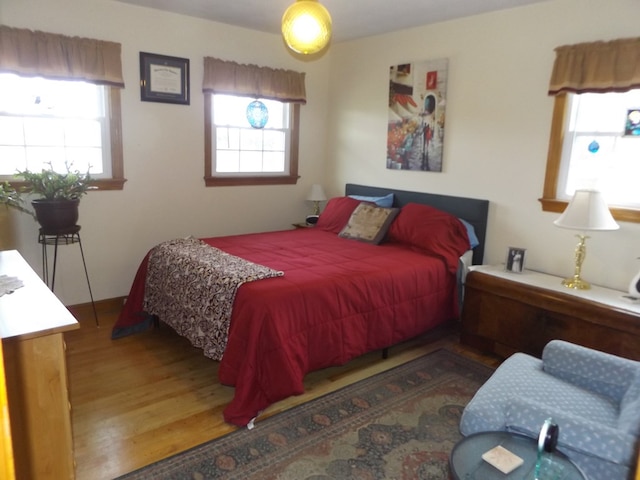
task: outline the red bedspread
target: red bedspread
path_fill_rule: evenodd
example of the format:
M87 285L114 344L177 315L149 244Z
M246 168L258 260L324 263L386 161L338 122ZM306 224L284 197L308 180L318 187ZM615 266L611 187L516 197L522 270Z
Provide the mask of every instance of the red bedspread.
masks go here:
M317 229L301 229L287 231L203 239L208 243L234 255L285 272L284 276L248 283L240 287L235 300L227 348L218 370L221 384L236 386L234 398L224 411L225 421L244 426L267 406L292 395L303 393L303 378L307 372L344 363L366 352L387 347L425 332L457 315L456 279L441 257L433 257L398 244L387 243L376 246L342 238L335 234ZM144 293L145 264L143 260L121 316L114 330L139 323Z

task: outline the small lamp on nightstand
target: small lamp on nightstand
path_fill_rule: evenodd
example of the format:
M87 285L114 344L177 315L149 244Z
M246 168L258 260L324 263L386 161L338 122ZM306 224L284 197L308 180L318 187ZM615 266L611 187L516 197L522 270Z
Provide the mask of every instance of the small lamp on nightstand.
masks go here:
M317 222L320 212L320 202L327 199L322 187L318 184L313 184L309 194L306 199L313 202L314 206L313 214L306 217L307 224L314 224Z
M584 231L599 231L616 230L620 227L613 218L601 193L596 190L576 190L574 195L564 212L554 223L558 227ZM575 250L575 268L573 276L562 281L563 285L569 288L580 289L590 289L590 284L580 278L582 264L586 256L586 250L585 241L588 237L583 234L578 234L579 241Z

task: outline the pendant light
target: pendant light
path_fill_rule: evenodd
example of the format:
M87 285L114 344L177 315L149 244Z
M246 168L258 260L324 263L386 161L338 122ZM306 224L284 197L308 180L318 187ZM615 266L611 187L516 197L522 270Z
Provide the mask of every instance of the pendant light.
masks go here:
M327 9L316 0L296 0L285 12L282 19L282 34L285 41L289 48L297 53L306 54L311 54L319 52L329 43L331 36L331 18Z

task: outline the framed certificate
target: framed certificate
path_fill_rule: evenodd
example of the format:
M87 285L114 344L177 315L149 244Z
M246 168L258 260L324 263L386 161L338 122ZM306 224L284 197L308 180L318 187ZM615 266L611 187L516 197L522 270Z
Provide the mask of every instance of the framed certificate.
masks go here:
M183 104L187 105L190 103L189 94L189 59L161 55L144 52L140 52L140 77L141 101L146 101L168 103Z

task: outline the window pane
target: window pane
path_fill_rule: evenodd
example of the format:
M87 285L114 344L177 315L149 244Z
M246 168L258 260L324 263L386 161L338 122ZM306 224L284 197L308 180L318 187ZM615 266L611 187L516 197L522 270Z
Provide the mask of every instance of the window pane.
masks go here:
M263 168L265 172L283 172L285 167L285 157L283 152L265 152L263 156Z
M71 146L82 146L101 147L102 142L101 131L102 130L100 121L95 120L66 120L64 124L65 144Z
M241 150L247 150L262 151L263 146L262 137L262 130L250 129L243 129L241 133Z
M247 126L248 122L246 118L246 107L251 100L244 97L237 97L225 95L214 95L214 123L219 126L221 125L243 127Z
M640 191L631 179L637 179L640 166L640 137L624 136L625 124L629 110L640 107L640 89L625 93L615 93L571 95L571 104L569 128L566 134L567 142L563 148L562 164L566 166L566 174L560 176L565 199L569 199L577 188L594 188L602 191L610 205L635 206L640 205Z
M104 115L103 87L82 82L48 80L41 78L28 78L10 74L0 74L0 112L25 115L96 118Z
M606 168L613 151L615 139L611 136L576 135L571 146L572 153L570 158L569 171L566 184L565 193L567 197L571 197L576 189L581 188L598 188L599 179ZM598 145L598 151L592 152L589 147L595 141Z
M89 171L93 176L103 173L103 166L101 161L102 157L102 152L100 148L82 147L66 148L66 158L72 170L76 170L81 172L85 172Z
M0 146L0 175L7 176L13 176L18 171L24 170L26 167L26 152L24 146Z
M0 145L24 145L24 139L23 122L21 117L4 117L0 116Z
M269 113L269 118L265 128L274 129L279 129L288 128L288 117L285 116L284 112L288 110L283 103L274 101L266 100L262 100L265 105L268 109Z
M285 143L286 137L285 132L281 131L274 130L264 131L264 150L285 152Z
M239 172L239 151L224 151L220 150L217 152L216 165L216 172L221 173Z
M212 163L212 170L217 173L236 174L236 176L265 173L286 173L288 167L289 129L289 114L292 108L289 104L271 100L260 99L265 105L269 112L269 120L264 128L258 129L250 127L246 114L247 106L256 99L247 97L237 97L226 95L212 95L212 127L216 140L216 150L213 154ZM227 155L234 150L235 156Z
M55 170L65 172L68 164L73 170L86 171L91 164L91 173L97 178L111 176L111 136L109 119L106 114L108 98L107 87L75 81L61 81L21 77L9 74L0 74L0 147L13 145L22 147L22 151L2 149L8 155L0 157L0 175L7 176L10 169L11 176L17 170L27 169L37 171L52 165Z
M240 130L236 128L229 128L221 127L216 129L217 147L219 149L231 149L238 150L240 145Z
M585 94L575 95L572 102L573 110L572 114L573 124L569 129L581 132L614 132L623 133L628 108L640 107L640 89L625 93Z
M262 152L246 151L240 151L240 167L239 171L244 173L253 172L262 172Z
M24 118L25 141L28 145L51 146L60 146L64 145L64 120L48 118Z
M65 149L62 147L53 147L49 146L45 147L35 146L30 146L26 147L27 161L26 169L37 172L43 169L49 169L51 165L55 171L66 172L65 159Z

